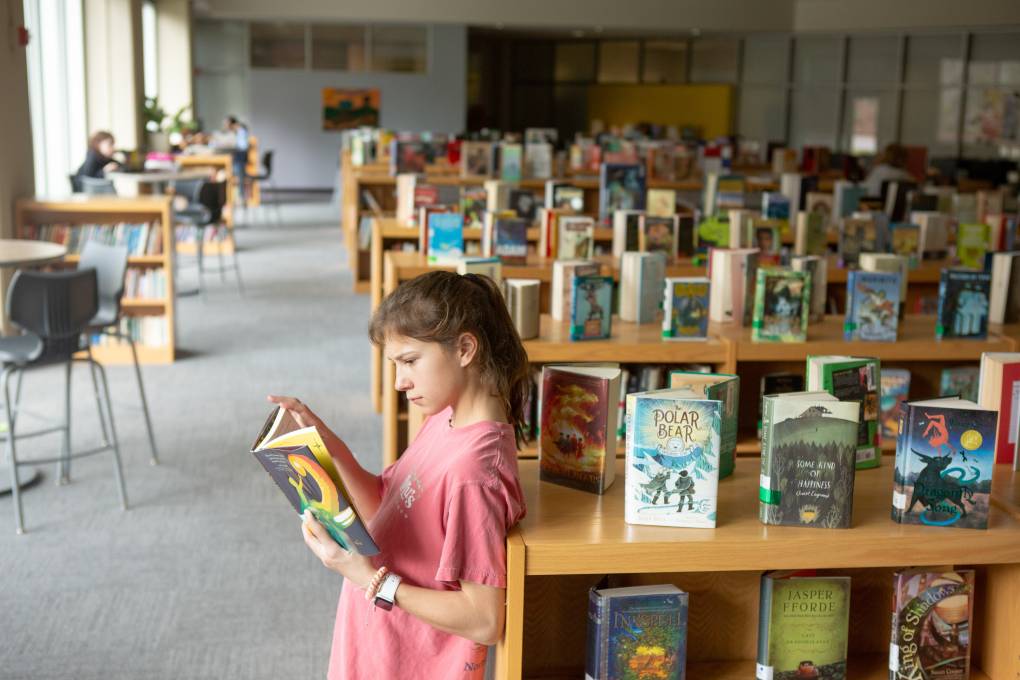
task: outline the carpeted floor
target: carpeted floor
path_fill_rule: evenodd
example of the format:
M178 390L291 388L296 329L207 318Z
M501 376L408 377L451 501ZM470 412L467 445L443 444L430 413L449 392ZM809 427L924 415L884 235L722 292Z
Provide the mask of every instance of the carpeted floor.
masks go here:
M375 473L380 469L380 421L369 402L368 296L353 296L335 206L284 205L285 227L255 226L237 230L246 295L241 298L231 278L207 277L207 298L182 298L177 304L180 359L172 366L147 366L144 373L163 465L151 467L131 369L109 368L131 510L119 510L109 454L74 462L70 486L56 487L52 465L44 468L45 480L23 494L27 535L15 536L11 496L0 496L0 678L46 680L324 678L341 579L323 569L301 542L298 518L247 450L271 407L263 399L271 392L296 395L313 407ZM78 449L98 443L98 426L86 369L75 372L73 444ZM62 394L60 369L43 369L27 376L23 404L36 412L59 412ZM58 434L20 445L21 454L55 455L59 450ZM195 269L184 268L181 286L194 285Z

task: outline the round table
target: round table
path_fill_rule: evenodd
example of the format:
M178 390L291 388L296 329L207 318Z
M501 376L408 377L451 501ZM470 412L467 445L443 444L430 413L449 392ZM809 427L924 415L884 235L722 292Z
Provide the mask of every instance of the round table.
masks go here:
M66 255L67 251L63 245L40 241L24 239L0 239L0 267L9 268L18 268L44 265L61 259ZM19 471L20 488L24 488L37 482L41 476L38 468L23 468L24 472ZM11 489L9 464L0 461L0 494L10 493ZM0 430L4 429L4 425L0 425Z

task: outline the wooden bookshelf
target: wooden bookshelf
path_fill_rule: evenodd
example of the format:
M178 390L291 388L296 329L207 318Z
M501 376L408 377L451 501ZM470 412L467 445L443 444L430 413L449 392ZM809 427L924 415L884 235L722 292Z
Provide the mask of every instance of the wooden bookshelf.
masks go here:
M898 525L889 518L892 482L891 466L860 472L855 485L853 527L844 531L761 525L758 518L757 491L759 460L739 458L734 476L719 483L719 526L715 529L684 529L631 525L624 522L624 461L617 460L617 479L602 497L538 480L537 461L518 461L528 514L507 538L507 610L505 635L496 652L496 679L580 677L584 666L588 588L609 574L612 586L673 583L690 594L688 634L688 679L754 678L760 573L772 569L823 569L852 577L848 679L887 678L893 570L904 567L946 564L975 567L978 573L971 678L1013 678L1020 675L1020 659L1015 652L1020 614L1016 598L1020 591L1020 517L993 507L988 531Z
M150 316L165 317L168 343L159 347L136 343L139 361L143 363L172 363L175 358L175 309L171 199L167 196L147 196L131 197L75 195L63 200L19 199L15 205L15 224L18 237L28 238L26 227L33 225L66 224L72 226L129 223L157 223L162 236L162 255L131 255L128 259L129 268L162 268L166 277L166 294L160 298L123 300L123 313L130 317ZM93 354L99 362L112 364L123 364L132 362L130 346L126 343L93 347ZM57 266L76 266L80 259L78 255L67 255Z
M234 224L234 212L233 207L237 184L237 179L234 175L233 168L233 156L228 153L211 153L209 154L181 154L175 157L175 161L180 168L206 168L218 174L223 172L223 178L226 183L226 195L222 213L223 222L231 228Z

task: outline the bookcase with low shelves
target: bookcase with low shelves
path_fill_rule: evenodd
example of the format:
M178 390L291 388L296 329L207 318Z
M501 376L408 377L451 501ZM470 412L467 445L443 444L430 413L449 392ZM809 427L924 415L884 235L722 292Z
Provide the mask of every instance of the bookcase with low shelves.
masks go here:
M143 196L128 198L112 196L75 196L64 200L20 199L15 204L15 222L17 236L28 239L30 227L62 224L75 228L91 225L115 225L123 223L154 223L160 234L162 253L154 255L128 255L128 269L162 270L164 279L164 295L148 298L125 297L122 302L123 315L127 317L159 317L164 319L166 343L158 346L136 342L139 362L148 364L171 363L175 360L175 305L173 264L172 215L169 196ZM118 343L93 346L93 354L98 361L112 364L129 363L133 360L128 343ZM77 254L71 254L52 267L76 267L80 259Z

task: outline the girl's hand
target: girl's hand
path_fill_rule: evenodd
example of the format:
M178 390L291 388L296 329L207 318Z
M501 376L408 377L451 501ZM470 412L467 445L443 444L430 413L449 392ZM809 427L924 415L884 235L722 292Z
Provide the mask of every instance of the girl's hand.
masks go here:
M315 427L322 430L324 426L320 418L306 405L296 398L286 396L268 395L267 400L272 403L276 404L290 413L300 427Z
M302 527L302 533L305 543L327 568L340 574L349 582L358 587L363 589L368 586L376 571L376 567L372 563L370 559L354 551L348 551L342 548L332 537L328 532L312 515L310 511L306 510L303 516Z

